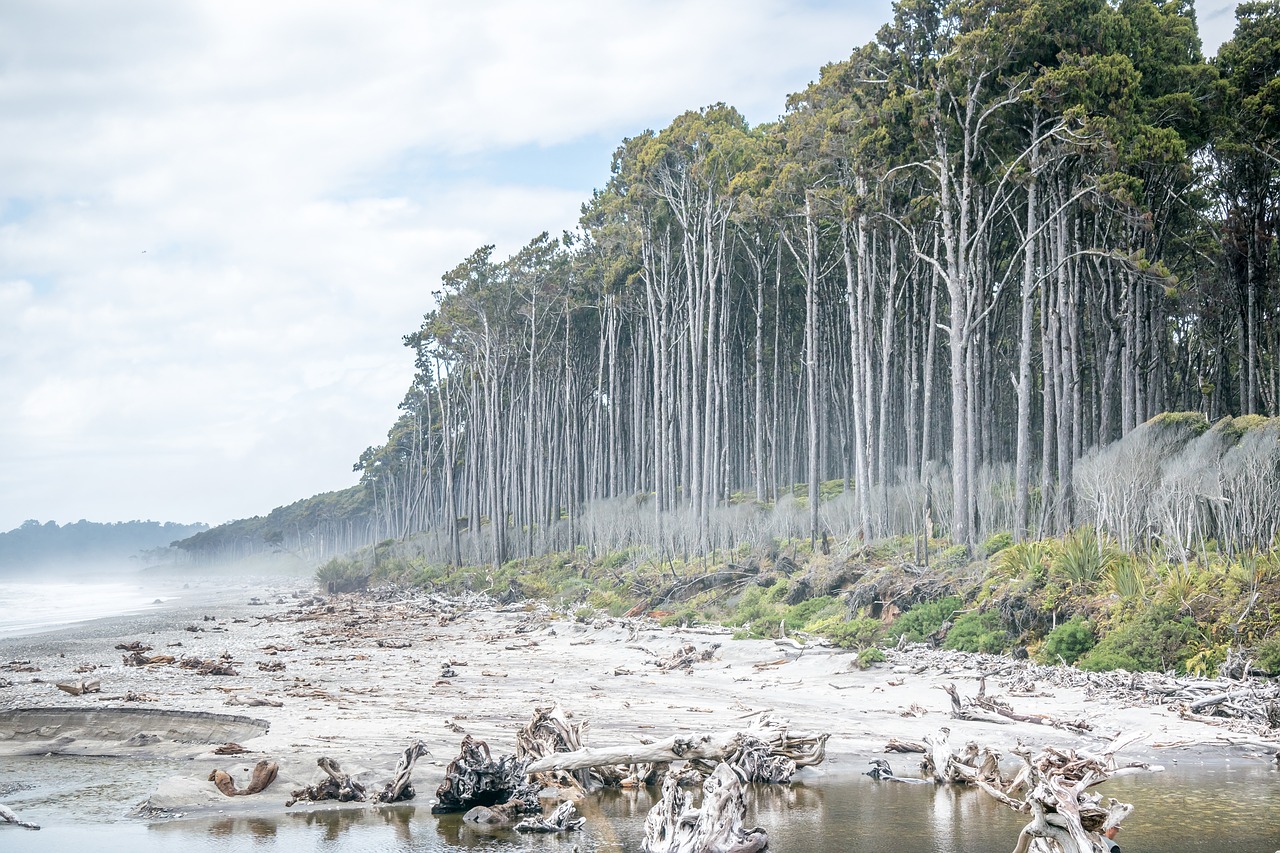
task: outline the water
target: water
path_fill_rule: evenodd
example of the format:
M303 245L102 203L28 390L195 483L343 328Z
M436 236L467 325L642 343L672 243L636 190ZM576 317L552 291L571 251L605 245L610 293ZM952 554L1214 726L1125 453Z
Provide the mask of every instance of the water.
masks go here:
M76 580L22 581L0 581L0 638L25 635L110 616L138 614L160 609L175 602L181 592L171 586L139 579L123 580L95 579Z
M509 851L513 853L632 853L640 850L644 819L656 792L606 791L585 800L580 809L588 821L583 832L554 836L524 836L508 831L486 831L462 823L458 815L432 816L425 797L421 804L379 809L293 810L285 814L221 815L153 823L121 817L125 807L145 795L150 779L183 771L181 762L154 762L143 772L122 774L119 760L62 757L55 759L6 759L0 796L24 817L46 825L39 833L0 827L0 850L63 853L156 853L174 850L190 853L253 851L372 853L448 853L452 851ZM767 828L772 852L779 853L972 853L1012 850L1025 819L977 790L873 782L862 777L845 777L789 786L758 786L750 792L748 824ZM1230 850L1234 853L1274 853L1280 846L1280 771L1254 762L1245 767L1176 768L1164 773L1116 779L1100 790L1136 807L1120 838L1125 853L1158 853Z

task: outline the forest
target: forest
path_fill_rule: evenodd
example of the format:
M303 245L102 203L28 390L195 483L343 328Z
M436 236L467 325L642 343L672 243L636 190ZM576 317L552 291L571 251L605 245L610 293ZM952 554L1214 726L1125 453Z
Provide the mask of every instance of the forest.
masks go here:
M169 560L168 548L176 540L184 539L209 529L207 524L180 524L171 522L139 521L100 523L83 520L62 525L30 519L18 527L0 534L0 572L13 574L55 566L61 569L76 566L82 568L99 568L132 565L142 567Z
M583 203L579 227L558 237L542 233L508 258L483 245L443 276L420 326L404 336L417 370L384 445L368 448L357 462L363 542L400 541L421 565L503 567L511 561L581 551L594 558L641 551L673 565L741 549L843 552L896 538L918 564L943 548L977 559L1016 542L1024 563L1049 566L1077 535L1091 537L1098 572L1110 547L1132 556L1133 572L1156 579L1179 566L1249 563L1254 601L1271 565L1280 516L1280 352L1276 245L1280 127L1280 1L1239 3L1235 33L1212 60L1202 54L1192 2L1166 0L902 0L873 41L821 69L815 82L789 98L779 121L753 126L726 103L690 111L618 145L607 183ZM310 529L272 531L281 547L304 547ZM1033 543L1058 538L1037 558Z

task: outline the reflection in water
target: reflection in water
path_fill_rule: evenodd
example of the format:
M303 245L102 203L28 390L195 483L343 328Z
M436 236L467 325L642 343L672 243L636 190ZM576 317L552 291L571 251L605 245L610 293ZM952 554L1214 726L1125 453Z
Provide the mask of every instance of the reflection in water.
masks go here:
M369 808L316 807L282 814L188 819L145 825L133 822L69 824L45 819L38 850L73 853L157 853L176 849L186 853L223 853L275 851L282 853L449 853L453 851L491 851L503 853L619 853L640 851L644 818L659 792L650 790L605 791L585 799L578 809L588 821L584 831L562 835L523 836L508 829L487 829L464 824L459 814L432 816L426 803ZM857 776L783 786L753 786L748 792L748 824L766 827L774 853L963 853L1011 850L1026 819L979 791L877 782ZM1125 853L1156 853L1230 850L1234 853L1273 853L1280 845L1280 769L1252 764L1243 769L1175 769L1166 773L1117 779L1101 787L1104 794L1136 805L1122 838ZM0 849L14 837L0 835Z

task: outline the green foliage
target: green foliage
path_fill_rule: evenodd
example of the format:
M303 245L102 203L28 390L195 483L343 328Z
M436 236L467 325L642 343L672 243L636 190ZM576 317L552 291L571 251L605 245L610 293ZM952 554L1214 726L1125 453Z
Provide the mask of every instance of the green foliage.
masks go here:
M938 630L944 622L950 621L956 612L962 605L961 599L955 595L936 601L919 603L900 616L893 622L889 632L891 638L905 637L909 642L921 642Z
M1086 671L1102 671L1116 669L1132 671L1166 671L1172 669L1184 671L1186 662L1193 653L1192 641L1198 633L1193 619L1189 617L1179 618L1175 609L1165 604L1153 605L1115 626L1087 653L1078 660L1077 665Z
M1009 633L1002 626L998 612L991 610L984 612L972 612L964 614L958 618L947 633L944 645L947 649L972 652L999 653L1008 650L1011 640Z
M1083 655L1091 650L1097 642L1093 632L1085 620L1081 618L1076 618L1058 626L1049 633L1037 656L1041 663L1054 664L1060 660L1068 664L1074 664Z
M1012 532L1004 531L993 534L985 540L982 546L982 550L983 554L989 557L994 555L1010 547L1014 544Z
M1086 594L1092 591L1109 571L1122 558L1122 554L1103 537L1099 537L1093 526L1084 526L1067 535L1051 566L1051 570L1073 588Z
M848 649L866 649L878 641L883 633L883 627L879 620L864 617L849 619L832 615L819 620L811 624L807 630L829 640L838 647Z
M1255 665L1262 670L1272 676L1280 675L1280 635L1276 635L1262 642L1257 648L1255 654Z
M1057 552L1057 544L1053 542L1024 542L1015 544L999 552L996 556L995 567L998 572L1006 576L1027 581L1029 585L1035 587L1042 586L1048 577L1049 567L1056 558Z
M882 650L875 646L868 646L860 651L855 659L855 665L860 669L866 669L878 663L884 662L886 658Z
M368 584L372 571L362 561L350 559L333 558L318 569L315 575L316 581L323 587L331 592L337 593L350 592L362 589Z

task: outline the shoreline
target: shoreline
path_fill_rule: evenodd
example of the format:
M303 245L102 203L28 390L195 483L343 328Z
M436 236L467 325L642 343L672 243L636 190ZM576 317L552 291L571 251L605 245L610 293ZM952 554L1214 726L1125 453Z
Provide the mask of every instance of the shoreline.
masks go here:
M916 649L886 651L887 662L862 671L853 667L853 653L786 640L733 640L728 632L709 628L661 628L648 619L606 618L580 621L532 603L504 607L478 597L458 601L419 591L377 590L362 594L322 596L294 577L221 582L217 595L169 610L107 618L22 637L0 637L1 713L37 706L81 709L136 708L234 715L265 721L268 731L239 741L249 752L231 757L213 754L214 743L161 742L127 746L80 731L54 751L114 755L124 768L159 759L186 759L182 774L162 780L146 800L155 815L254 814L353 807L329 802L283 807L290 791L317 781L316 759L327 755L360 781L386 781L403 747L421 738L431 752L415 769L416 807L429 801L466 733L487 742L496 756L513 752L516 733L539 707L561 706L576 720L590 721L589 745L598 747L685 734L744 728L759 713L787 721L794 730L831 733L825 763L797 774L796 781L811 784L864 772L891 738L917 742L946 725L954 745L972 741L1009 753L1019 743L1096 751L1114 735L1139 729L1150 736L1118 757L1124 762L1214 766L1233 761L1271 762L1275 741L1183 718L1168 708L1111 692L1076 671L983 655ZM1026 722L992 723L951 718L950 683L967 701L977 694L985 676L987 696L1000 697L1020 714L1088 722L1093 731L1081 733ZM142 641L155 653L228 660L238 675L201 675L174 665L125 666L116 645ZM280 763L277 781L257 796L226 798L206 779L212 768L227 770L240 784L260 758ZM101 692L70 697L54 682L93 677L101 680ZM688 645L711 658L664 670L660 665ZM0 756L46 745L0 734ZM918 756L888 756L905 776ZM11 672L18 660L29 660L37 672Z

